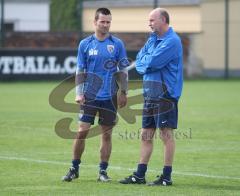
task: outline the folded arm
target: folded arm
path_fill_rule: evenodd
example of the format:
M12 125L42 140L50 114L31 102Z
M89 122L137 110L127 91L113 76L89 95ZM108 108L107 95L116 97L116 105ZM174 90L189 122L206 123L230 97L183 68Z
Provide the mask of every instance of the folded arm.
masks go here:
M169 63L172 59L175 54L176 50L175 42L171 41L167 41L169 42L164 43L160 45L160 44L154 49L152 53L144 52L144 50L139 52L138 56L137 57L136 65L137 71L141 74L143 74L156 71L161 69Z

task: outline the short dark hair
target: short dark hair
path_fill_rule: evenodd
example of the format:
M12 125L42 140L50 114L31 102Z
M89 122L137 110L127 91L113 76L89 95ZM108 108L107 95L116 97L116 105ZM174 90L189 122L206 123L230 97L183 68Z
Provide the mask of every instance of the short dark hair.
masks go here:
M161 16L165 17L167 25L168 24L170 23L170 20L169 15L167 11L163 9L162 8L160 12L160 16Z
M95 20L98 20L99 16L99 14L107 15L111 15L111 13L109 9L107 8L98 8L95 13Z

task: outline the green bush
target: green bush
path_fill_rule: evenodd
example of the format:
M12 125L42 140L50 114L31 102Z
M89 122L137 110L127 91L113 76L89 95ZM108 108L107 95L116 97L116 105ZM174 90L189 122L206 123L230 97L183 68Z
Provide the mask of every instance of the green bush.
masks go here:
M50 23L51 21L50 27L51 25L50 29L53 31L70 31L81 30L81 18L80 1L82 0L51 0L50 13Z

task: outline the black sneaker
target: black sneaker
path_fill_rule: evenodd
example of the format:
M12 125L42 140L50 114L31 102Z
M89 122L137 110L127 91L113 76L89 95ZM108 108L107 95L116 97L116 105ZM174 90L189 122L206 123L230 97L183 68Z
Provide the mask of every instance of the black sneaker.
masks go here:
M137 176L135 172L134 171L133 175L131 175L128 177L124 179L119 181L119 183L124 184L146 184L146 182L145 177L140 178L140 177Z
M157 186L161 185L164 186L168 186L172 185L172 180L167 180L166 177L165 179L163 175L159 176L156 177L158 178L154 181L150 183L148 183L148 186Z
M102 182L106 182L111 181L111 179L107 174L106 170L100 170L99 173L98 181Z
M62 177L62 181L66 181L69 182L73 180L74 179L78 178L79 176L79 172L77 171L76 170L74 167L70 167L69 170L70 171L66 174L67 175Z

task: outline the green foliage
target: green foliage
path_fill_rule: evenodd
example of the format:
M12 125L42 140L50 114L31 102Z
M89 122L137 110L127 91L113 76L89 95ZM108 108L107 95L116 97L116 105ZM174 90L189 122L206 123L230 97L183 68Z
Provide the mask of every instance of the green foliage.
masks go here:
M50 10L51 30L54 31L69 31L80 30L81 21L80 14L81 16L80 4L80 0L52 0L51 3Z

